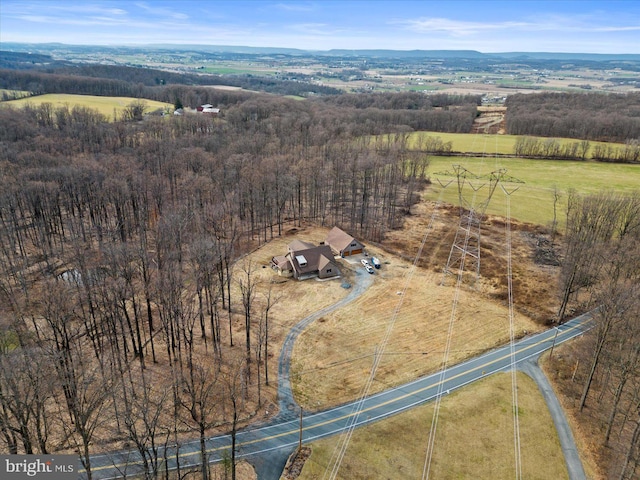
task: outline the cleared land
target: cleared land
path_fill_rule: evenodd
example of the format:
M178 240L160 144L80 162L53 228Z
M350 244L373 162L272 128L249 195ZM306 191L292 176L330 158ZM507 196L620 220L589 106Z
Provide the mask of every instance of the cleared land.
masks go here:
M518 138L522 138L522 135L471 133L418 132L411 133L410 140L415 148L420 137L439 137L444 142L452 142L452 152L469 153L473 153L483 155L490 157L496 154L505 155L513 155L516 142ZM617 148L624 148L624 144L620 144L603 142L589 141L590 147L586 157L590 159L596 145L611 145ZM569 144L574 144L581 141L577 139L567 138L554 138L560 145ZM551 138L530 136L532 138L536 138L543 142Z
M554 186L556 186L560 195L557 206L557 214L560 225L564 222L568 192L574 190L580 193L594 193L607 190L622 194L629 194L640 189L640 165L554 160L536 160L512 158L488 157L431 157L429 170L433 183L424 197L430 200L441 199L446 202L458 204L458 189L455 181L444 189L436 179L444 183L456 178L452 176L437 175L442 172L453 171L452 165L460 165L477 175L484 175L504 167L509 175L524 182L511 197L511 216L523 222L549 226L553 222ZM506 194L498 187L486 213L505 215ZM477 204L486 196L487 186L475 193ZM467 185L465 192L469 200L473 199L473 190ZM505 184L505 188L510 191L519 185L515 184ZM480 181L472 181L478 186L484 183Z
M146 105L145 113L157 110L173 109L173 105L166 103L144 99L142 100L130 97L108 97L85 95L59 94L47 94L43 95L35 96L0 103L0 105L8 105L20 108L27 104L38 106L44 103L50 103L54 108L68 106L71 108L76 107L81 107L90 108L96 110L109 119L114 120L114 114L119 117L125 109L132 103L140 101Z
M432 478L445 479L477 478L505 479L514 477L514 453L511 390L511 376L505 373L492 376L444 398L441 404L430 473ZM421 478L433 413L433 404L428 404L378 423L358 429L353 434L338 477L346 479L362 479L377 478L394 479ZM533 380L519 372L518 377L518 397L523 479L566 479L568 476L554 425L543 398ZM329 463L334 449L341 437L332 437L311 444L313 453L306 462L299 478L307 480L322 478Z
M443 359L449 323L453 315L454 326L449 363L456 363L508 341L509 333L508 311L505 301L504 224L498 219L491 219L484 229L481 271L482 277L474 287L470 284L475 276L467 278L461 292L455 313L452 308L454 289L450 277L440 286L457 223L457 209L441 206L436 213L437 218L411 280L407 280L413 261L434 209L434 204L426 202L417 206L401 231L391 232L385 242L385 249L369 246L368 251L382 260L382 268L376 272L373 286L362 296L347 306L316 321L300 336L294 348L291 370L294 393L298 402L309 410L326 408L358 397L372 364L374 352L392 321L391 335L370 394L437 370ZM514 269L514 291L518 312L515 319L518 335L540 330L553 315L553 281L549 267L534 264L536 231L522 224L514 227L513 253L516 265ZM351 268L362 268L358 258L353 258Z

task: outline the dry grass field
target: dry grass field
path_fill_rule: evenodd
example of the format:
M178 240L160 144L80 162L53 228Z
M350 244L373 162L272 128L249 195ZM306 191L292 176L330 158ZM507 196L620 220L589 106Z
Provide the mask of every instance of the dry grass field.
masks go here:
M55 108L67 106L71 108L76 106L90 108L96 110L109 119L113 120L114 116L120 116L126 107L139 99L128 97L107 97L87 95L59 94L46 94L42 95L34 96L3 102L0 105L6 105L20 108L27 104L35 106L38 106L44 103L50 103ZM145 113L155 110L173 109L171 104L146 99L142 102L146 105Z
M443 398L441 403L430 471L430 478L445 479L506 479L514 477L514 452L511 392L511 375L502 372ZM391 479L422 478L433 415L433 404L427 404L383 421L356 430L353 434L337 478L344 479ZM518 380L522 478L545 480L560 480L569 478L555 428L545 403L535 383L525 375L519 372ZM336 436L311 443L312 454L305 464L299 479L308 480L323 478L335 448L341 437Z
M507 305L504 301L506 265L499 250L504 239L503 225L486 229L481 267L482 277L478 283L464 282L455 311L453 307L454 289L452 279L447 277L442 285L442 269L446 262L456 225L456 216L448 209L443 209L440 219L428 236L423 255L410 278L411 266L429 219L432 204L422 204L416 207L416 214L408 218L404 229L390 234L384 248L368 245L368 251L382 260L382 268L376 271L374 283L366 293L350 304L315 321L299 338L294 348L292 363L292 383L297 401L307 409L321 409L357 398L370 370L375 352L389 328L391 332L370 394L438 370L442 364L449 323L453 317L454 324L448 364L456 363L507 342L509 337L509 321ZM539 301L547 297L552 304L550 270L533 262L534 248L530 242L526 224L519 226L525 230L515 233L514 250L519 266L514 271L518 312L515 316L517 335L541 330L552 315L552 310L538 309ZM358 259L353 259L352 268L361 268Z

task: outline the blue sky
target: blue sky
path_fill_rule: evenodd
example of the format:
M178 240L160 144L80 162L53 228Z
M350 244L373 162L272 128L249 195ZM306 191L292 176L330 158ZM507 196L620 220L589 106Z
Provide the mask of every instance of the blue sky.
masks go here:
M313 1L261 0L232 1L216 0L126 0L0 0L0 42L58 42L71 44L124 45L161 43L289 47L313 50L345 49L470 49L485 52L523 51L610 53L640 53L640 1L544 1L486 1L426 0L403 1L363 0L347 1L317 0Z

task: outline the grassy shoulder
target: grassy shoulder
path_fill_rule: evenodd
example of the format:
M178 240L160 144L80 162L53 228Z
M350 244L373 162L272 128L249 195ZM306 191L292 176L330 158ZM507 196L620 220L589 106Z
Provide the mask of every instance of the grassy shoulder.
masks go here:
M38 106L44 103L50 103L54 108L68 106L71 108L78 106L96 110L109 119L113 121L115 115L120 116L124 110L131 104L138 101L142 101L146 106L146 112L162 109L173 108L171 104L146 99L142 100L130 97L109 97L86 95L60 94L47 94L43 95L34 96L3 102L2 105L7 105L20 108L27 104Z
M514 477L514 449L511 392L511 375L505 373L494 375L445 397L441 402L430 472L432 478L445 479L476 478L507 479ZM338 478L351 479L383 478L390 479L421 478L434 410L433 404L428 404L368 426L354 431ZM517 374L522 476L529 479L567 479L568 475L556 431L545 402L534 381L521 372ZM337 436L311 443L312 455L307 461L299 478L307 480L322 478L330 462L333 451L341 437Z

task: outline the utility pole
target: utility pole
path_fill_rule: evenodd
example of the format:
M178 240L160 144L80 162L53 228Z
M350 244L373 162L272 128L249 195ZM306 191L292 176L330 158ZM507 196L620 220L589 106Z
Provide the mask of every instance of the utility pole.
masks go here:
M298 452L300 452L302 447L303 426L303 412L302 408L300 408L299 427L299 437Z
M549 358L551 359L553 354L553 352L555 345L556 341L559 331L558 327L555 327L556 332L555 333L551 349Z
M447 275L454 275L460 270L475 271L477 282L480 272L480 226L487 208L498 184L502 182L525 183L517 179L506 175L506 169L500 169L492 172L487 175L476 175L460 165L453 165L453 172L445 172L435 174L456 177L457 181L460 218L455 238L450 251L441 284L444 284ZM487 190L482 199L476 202L482 189ZM464 193L471 187L470 198Z

